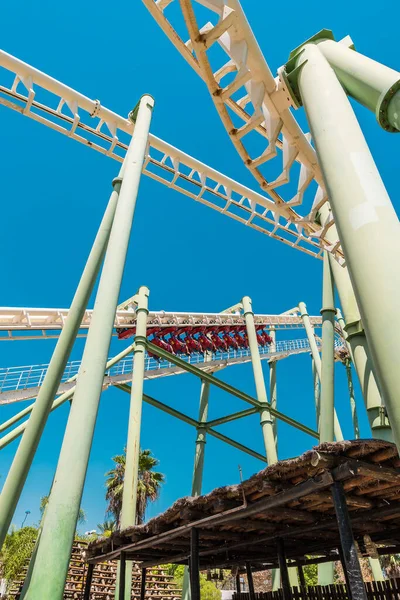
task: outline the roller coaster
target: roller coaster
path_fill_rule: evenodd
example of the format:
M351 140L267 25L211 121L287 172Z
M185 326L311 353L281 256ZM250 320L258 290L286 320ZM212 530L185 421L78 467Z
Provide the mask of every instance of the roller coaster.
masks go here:
M73 401L31 574L21 596L28 600L61 599L102 390L115 386L131 395L121 528L134 525L142 402L146 401L197 428L192 495L201 494L205 438L208 433L268 463L277 461L276 418L322 441L338 440L342 434L334 408L334 360L346 364L352 401L351 363L358 376L373 436L400 443L400 373L394 358L400 354L400 335L397 300L400 289L400 273L392 266L400 263L400 241L398 220L347 97L351 96L376 113L379 125L389 132L400 131L400 74L356 52L349 36L337 42L329 29L320 32L292 51L274 78L238 0L142 0L162 31L207 87L218 114L238 154L261 189L257 193L150 133L154 99L145 94L128 117L123 117L8 53L0 51L0 104L77 141L121 164L106 211L70 308L0 307L0 342L56 338L57 344L49 364L0 369L0 405L36 398L33 403L0 426L2 432L29 414L30 418L0 439L0 448L23 435L0 496L0 532L2 543L10 524L50 411L69 399ZM323 262L323 317L309 317L304 302L280 315L256 315L247 295L235 306L216 314L152 312L149 307L149 290L141 286L133 297L118 306L118 298L140 180L142 174L259 232ZM305 352L311 353L314 372L317 431L276 410L276 361ZM145 395L142 388L144 379L182 374L188 372L202 380L199 416L197 421ZM213 426L259 413L266 457L213 430ZM209 385L215 385L250 404L252 408L212 421L207 421ZM255 398L215 377L219 369L251 361L256 387ZM112 336L134 342L114 357L107 357ZM68 362L75 338L86 337L82 360ZM292 112L304 106L311 133L303 133ZM305 330L306 339L277 339L280 330ZM94 310L86 307L102 266ZM267 387L261 361L268 361L271 376ZM339 294L343 317L335 305L334 286ZM128 572L124 592L131 597Z

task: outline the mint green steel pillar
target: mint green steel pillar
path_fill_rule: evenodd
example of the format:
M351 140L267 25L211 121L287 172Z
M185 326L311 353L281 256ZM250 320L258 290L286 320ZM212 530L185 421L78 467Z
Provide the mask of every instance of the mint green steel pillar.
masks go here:
M321 386L322 373L321 359L315 337L313 327L310 320L305 303L301 301L298 306L299 310L304 326L309 343L312 357L318 378ZM340 441L344 439L338 418L337 417L336 410L334 410L334 433L336 441ZM319 410L320 408L320 401L319 403Z
M274 438L273 421L269 409L269 405L262 366L258 346L254 321L254 315L250 298L246 295L242 300L244 314L251 358L256 389L256 393L258 401L263 404L263 409L260 410L260 421L262 429L268 464L272 464L278 461L277 451Z
M143 398L143 385L146 353L148 305L149 289L142 285L137 293L136 326L131 390L126 456L120 525L121 531L136 524L138 475L139 467L141 423ZM125 561L125 585L124 592L125 600L131 600L132 586L132 573L133 565L132 561ZM119 600L119 577L115 592L115 599Z
M323 265L323 297L321 313L322 315L322 348L321 371L320 412L320 443L334 441L334 372L335 366L334 343L335 311L334 298L334 287L332 275L327 252L325 251Z
M347 377L351 410L354 436L355 439L359 439L360 437L358 418L356 405L352 375L351 368L351 359L347 358L345 362L346 373Z
M348 347L359 381L373 437L393 442L393 434L383 406L384 403L374 375L371 355L354 292L347 267L339 265L333 256L329 255L330 263L336 287L345 319L341 325L346 337ZM330 205L326 204L319 211L320 221L323 226L331 217ZM338 234L334 224L329 227L326 236L329 241L336 242Z
M277 409L277 388L276 377L277 359L272 359L268 361L269 369L269 384L270 400L270 404L273 409ZM276 331L274 327L269 330L269 334L272 339L272 343L270 347L270 352L276 352ZM277 419L273 416L273 429L275 445L278 452L277 441Z
M193 496L201 495L204 465L204 461L206 440L206 428L202 424L207 422L209 402L210 384L202 379L201 386L198 422L201 424L196 428L197 432L195 447L195 454L193 474L191 494ZM188 568L185 566L182 589L182 600L190 600L191 596ZM212 355L208 352L205 357L205 362L212 360Z
M311 354L313 380L314 396L316 410L316 414L317 430L319 433L320 429L320 386L318 374L316 368L315 362L313 357Z
M334 374L335 366L334 343L335 339L334 334L335 320L334 287L332 274L329 261L328 253L325 251L323 263L323 282L322 307L321 311L322 317L322 348L321 371L320 406L320 416L319 423L320 443L334 441L334 417L335 413L334 402ZM319 585L328 585L333 584L334 578L334 562L329 562L318 565L318 581Z
M15 455L0 496L0 547L2 546L27 477L53 402L89 300L95 284L107 246L114 217L119 193L120 183L116 182L82 275L72 302L66 321L56 345L46 374L36 400L31 410L31 416L24 428L24 434Z
M400 370L397 365L400 352L400 314L398 308L398 299L400 295L400 271L397 266L400 262L400 224L396 214L346 94L331 67L317 46L313 44L308 44L292 57L296 69L299 93L305 109L343 250L372 357L376 377L385 402L395 442L400 449L400 405L398 401L400 386Z
M390 132L400 132L400 73L354 50L343 42L339 43L330 39L319 42L318 47L330 64L347 93L373 112L382 128ZM348 40L351 47L352 42Z
M42 524L35 561L29 586L23 596L24 600L42 600L46 598L53 600L62 600L79 509L85 480L102 387L105 366L112 333L120 288L126 257L139 185L146 149L154 101L149 95L141 98L136 124L125 161L125 168L119 198L97 294L74 397L66 429L46 514Z

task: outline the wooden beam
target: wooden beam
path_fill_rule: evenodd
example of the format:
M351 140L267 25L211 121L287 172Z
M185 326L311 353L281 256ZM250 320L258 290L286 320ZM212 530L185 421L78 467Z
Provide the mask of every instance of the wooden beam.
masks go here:
M392 482L398 482L400 486L400 471L392 468L371 464L366 462L353 459L342 458L339 462L343 462L333 469L333 476L335 480L340 481L346 478L358 476L356 475L367 477L376 480Z
M247 560L245 564L246 569L247 581L248 579L249 594L250 600L256 600L254 586L253 578L250 564Z
M291 600L291 588L289 579L288 568L286 559L284 542L282 538L278 538L277 542L277 546L278 560L280 570L282 591L283 595L283 600Z
M315 491L329 487L333 481L332 475L328 471L307 480L295 486L293 486L273 496L269 496L249 505L242 505L219 514L208 516L202 519L184 525L157 535L149 537L143 540L123 545L121 548L88 558L90 562L100 562L104 560L110 560L119 556L119 553L123 550L134 553L147 548L151 547L159 541L166 539L171 539L178 537L191 528L204 526L208 527L228 523L266 511L275 508L283 506L289 502L310 494Z
M344 567L347 572L349 589L351 594L352 600L367 600L367 597L360 566L354 538L349 514L346 503L345 493L341 482L335 482L332 486L332 494L338 525L344 562Z
M191 600L200 600L200 573L199 550L199 534L197 528L192 528L191 532L190 541L190 549L189 570L190 578Z
M83 600L90 600L91 590L92 579L93 579L94 564L90 564L89 563L88 568L86 575L84 593Z
M125 596L126 571L126 554L123 550L120 554L120 562L119 583L119 587L118 600L124 600Z
M147 570L146 568L142 568L141 571L141 577L140 596L140 600L145 600L146 590L146 580Z

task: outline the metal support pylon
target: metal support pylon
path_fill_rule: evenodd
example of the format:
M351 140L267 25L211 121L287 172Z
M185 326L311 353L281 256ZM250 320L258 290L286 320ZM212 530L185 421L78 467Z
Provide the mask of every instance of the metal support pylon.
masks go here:
M352 360L358 377L373 437L393 442L393 436L389 421L383 410L383 401L374 372L370 350L363 325L347 267L339 265L337 261L329 259L341 306L344 314L344 318L341 324ZM323 226L331 221L332 217L331 210L325 203L318 213ZM327 238L333 240L338 238L335 223L328 228Z
M335 311L334 296L334 284L328 255L325 251L323 266L322 305L321 313L322 315L322 344L321 377L320 404L319 402L320 414L319 423L320 443L334 441L334 418L335 414L334 399L334 375L335 367L334 344ZM319 585L328 585L333 584L334 578L334 562L329 562L318 565L318 581Z
M251 355L254 378L255 382L257 399L261 403L263 407L260 411L260 420L268 462L268 464L272 464L278 461L277 451L275 443L272 417L269 409L269 405L264 377L258 346L254 321L254 315L252 308L251 299L246 295L242 300L243 309L246 323L246 328Z
M136 331L134 349L134 358L130 402L126 456L120 525L121 530L136 525L138 477L143 396L143 384L145 367L146 345L146 335L149 289L143 285L138 292L136 301L137 305L136 314ZM125 600L131 599L133 561L126 561L124 594ZM119 600L119 585L116 585L115 598Z
M293 65L296 69L299 93L306 112L333 213L371 352L377 378L384 398L396 444L400 448L400 406L398 399L400 384L400 371L397 364L397 358L400 353L400 317L398 309L398 299L400 292L400 272L397 267L400 262L400 225L396 214L344 89L324 56L315 44L305 44L299 53L293 55Z
M86 264L76 291L64 326L52 356L47 372L35 403L32 407L30 419L23 424L24 434L15 455L0 496L0 548L2 546L27 477L56 394L66 365L101 266L107 246L115 214L120 186L120 181L116 182ZM25 409L27 415L29 410Z
M321 359L316 342L313 329L307 310L307 308L304 302L299 302L298 308L303 321L310 347L311 353L318 379L321 385L322 374ZM338 418L335 409L334 412L334 433L336 441L339 441L344 439ZM317 415L317 424L319 427L320 419L320 414ZM320 400L320 393L319 398L318 408L319 414L321 405Z
M204 464L206 438L207 430L204 424L207 422L209 402L210 384L209 382L202 380L201 385L198 422L200 423L196 429L197 435L196 435L194 463L192 483L191 496L199 496L202 492L202 487ZM188 567L185 566L182 587L182 600L190 600L191 596ZM211 360L211 356L208 352L205 360Z
M126 159L120 193L95 302L92 320L83 355L82 364L58 462L54 482L40 532L30 581L23 596L24 600L42 600L46 598L62 600L79 509L84 485L103 381L104 371L113 328L115 315L129 241L142 167L145 156L149 129L154 102L150 96L142 96L135 128Z

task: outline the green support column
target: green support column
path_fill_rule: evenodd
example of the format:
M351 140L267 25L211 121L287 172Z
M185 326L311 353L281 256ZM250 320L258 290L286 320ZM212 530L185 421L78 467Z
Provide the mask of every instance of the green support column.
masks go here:
M270 401L271 408L277 409L277 396L276 373L277 362L274 358L268 361L269 369L269 379ZM273 341L270 347L271 352L276 352L276 332L275 328L270 328L269 334ZM273 416L273 427L274 439L275 445L278 452L277 439L277 419Z
M250 298L246 296L242 300L242 302L251 357L255 382L257 399L264 406L260 411L260 421L262 429L268 464L272 464L278 461L277 452L275 444L272 418L269 409L269 404L258 346L254 321L254 315Z
M312 367L313 383L316 412L316 419L318 433L320 430L320 386L318 374L316 368L315 362L313 357L311 354Z
M201 494L202 486L206 437L207 431L205 427L201 425L196 428L197 432L195 447L195 454L193 474L191 494L193 496L197 496ZM207 423L209 400L210 384L202 379L201 384L200 400L199 409L199 423ZM182 589L182 600L190 600L191 596L189 581L189 574L188 569L185 565ZM205 357L206 361L212 359L212 355L208 353Z
M395 442L400 449L400 405L398 398L400 387L400 370L397 365L400 352L400 314L398 308L398 299L400 295L400 270L396 267L400 262L400 224L396 214L345 92L328 62L316 45L308 44L292 57L294 65L297 69L297 84L306 113L346 261L373 360L375 374L384 398Z
M46 598L53 600L62 600L65 583L86 474L104 376L104 371L113 328L118 298L127 252L137 195L147 143L154 100L148 96L142 96L135 128L125 161L125 169L118 202L98 290L75 392L46 513L42 523L31 579L23 600L42 600Z
M46 374L35 403L32 407L30 418L24 428L25 432L17 450L2 490L0 497L0 547L2 546L12 519L49 414L67 362L80 326L103 260L115 214L120 186L119 181L114 186L110 199L71 305L66 321L56 345ZM28 408L23 413L27 414ZM10 420L10 424L16 421Z
M143 286L139 288L137 298L136 321L136 328L130 400L130 406L126 456L120 525L121 531L136 524L137 494L140 447L141 420L143 399L143 384L145 367L146 347L146 337L149 289ZM124 596L125 600L131 600L132 576L132 561L126 561ZM119 599L119 585L116 585L115 598Z
M348 358L345 363L346 372L348 384L349 392L350 404L352 417L354 436L355 439L359 439L360 437L358 418L355 398L354 391L351 368L351 360Z
M321 312L322 316L322 348L321 371L320 412L320 443L334 441L334 370L335 366L334 343L335 311L334 298L334 286L327 252L325 252L323 266L323 299Z
M322 375L321 358L319 354L318 347L316 342L312 324L308 315L306 306L304 302L300 302L298 306L299 310L310 346L311 353L320 384L321 384ZM334 410L334 433L336 441L344 440L339 421L337 417L336 410Z
M373 437L393 442L393 436L389 421L385 413L381 396L373 370L371 354L362 324L360 314L349 275L347 267L339 265L331 254L329 258L336 287L344 315L345 320L342 324L342 328L345 332L347 343L359 381ZM327 203L318 211L322 226L331 218L331 211ZM334 244L338 238L337 230L334 224L328 228L326 238Z
M347 93L373 112L382 128L390 132L400 131L400 73L351 49L352 44L351 40L347 38L349 44L345 45L345 41L338 43L330 39L318 43L318 47L330 64Z
M355 440L360 438L358 418L355 398L354 393L354 389L351 368L352 360L348 358L345 363L346 372L348 384L353 427L354 435ZM369 557L369 562L372 572L375 581L383 580L382 568L380 564L379 558L373 558ZM337 314L339 323L343 329L345 324L342 315L338 309Z
M323 288L322 307L321 311L322 317L322 348L321 371L320 408L320 443L334 441L334 417L335 413L334 402L334 372L335 366L334 343L335 311L334 296L334 285L328 255L325 251L323 265ZM334 578L334 562L329 562L318 565L318 585L328 585L333 584Z

